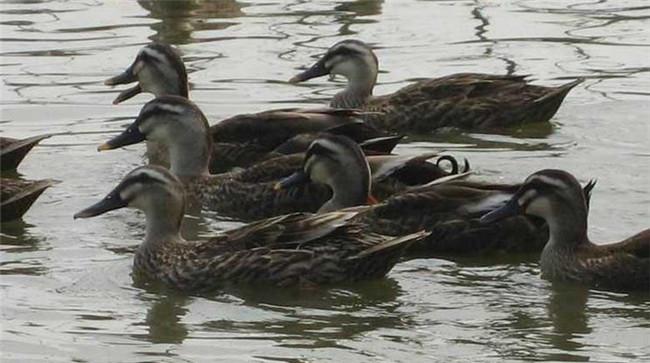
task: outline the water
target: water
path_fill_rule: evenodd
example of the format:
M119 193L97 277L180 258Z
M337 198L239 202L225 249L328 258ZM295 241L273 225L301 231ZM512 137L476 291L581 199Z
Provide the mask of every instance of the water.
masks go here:
M34 150L18 171L27 179L54 178L63 182L46 192L21 222L1 226L2 362L102 362L323 361L412 362L449 361L650 361L650 298L646 295L613 293L554 285L540 279L535 260L417 260L398 265L385 280L321 290L231 290L204 296L184 296L168 291L145 291L134 286L129 273L134 249L143 236L143 216L126 209L94 219L73 222L71 215L104 195L125 173L142 163L143 145L99 154L94 148L130 121L150 95L140 95L120 106L110 105L116 93L100 82L124 69L143 45L154 39L178 44L190 72L191 96L213 121L238 113L281 107L321 105L342 86L323 78L296 86L284 82L334 42L354 36L376 46L381 70L376 94L391 92L415 79L464 71L531 74L539 84L558 85L582 75L587 81L572 91L553 121L552 130L525 129L512 135L463 134L455 137L412 138L398 150L409 154L442 147L470 160L475 169L491 180L517 181L536 170L550 166L574 172L582 182L598 177L590 218L590 236L596 241L618 240L649 226L650 134L648 126L650 77L648 65L650 5L643 1L371 1L164 1L74 1L4 0L0 6L2 95L1 134L18 138L46 132L58 134ZM196 220L201 234L232 226L207 219Z

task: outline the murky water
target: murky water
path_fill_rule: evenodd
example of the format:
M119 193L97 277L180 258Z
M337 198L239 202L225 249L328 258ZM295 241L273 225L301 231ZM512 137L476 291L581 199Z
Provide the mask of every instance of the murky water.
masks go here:
M116 93L100 83L129 64L140 47L153 39L178 44L190 72L191 96L214 121L234 114L278 107L323 104L342 84L321 79L297 86L284 82L335 41L353 36L376 45L381 71L377 94L394 91L414 79L465 71L531 74L540 84L555 85L583 75L588 80L571 93L553 121L553 130L524 130L512 136L468 134L453 137L413 138L398 150L406 154L443 147L470 159L475 169L488 178L515 181L542 167L564 168L584 181L598 177L590 218L592 239L603 242L625 237L648 226L650 218L649 107L650 4L645 1L372 1L120 1L4 0L0 5L2 97L1 135L20 137L47 132L58 134L35 149L19 170L26 179L55 178L63 182L47 191L21 222L1 226L2 361L118 362L307 361L400 361L404 362L534 360L573 361L650 361L650 298L646 295L618 294L550 284L539 278L535 260L417 260L398 265L385 280L315 291L242 289L205 296L185 296L167 292L145 291L133 286L130 275L132 252L143 236L143 220L136 212L123 210L97 219L72 222L72 213L103 196L127 171L142 163L143 145L98 155L96 146L131 120L150 95L141 95L121 106L110 105ZM207 219L197 220L203 232L230 227Z

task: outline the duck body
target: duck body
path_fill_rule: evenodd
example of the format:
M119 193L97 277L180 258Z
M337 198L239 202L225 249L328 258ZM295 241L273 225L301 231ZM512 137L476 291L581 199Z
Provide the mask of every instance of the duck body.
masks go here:
M556 112L568 92L583 80L578 80L559 87L547 87L531 85L525 80L525 76L509 75L495 75L475 73L462 73L416 82L388 95L373 96L378 70L378 59L369 46L359 40L345 40L335 44L310 68L294 77L289 81L295 83L326 75L341 75L348 80L347 88L333 96L330 106L337 108L356 108L367 112L366 119L370 125L382 130L406 133L427 133L446 128L483 131L522 126L526 124L547 122Z
M221 287L226 284L262 284L285 287L294 285L311 286L378 278L384 276L398 260L405 247L415 240L422 237L423 233L397 238L363 233L357 225L349 222L356 212L337 212L321 215L291 214L260 221L227 232L205 241L186 241L178 234L185 206L183 187L179 180L166 170L155 166L145 166L137 169L128 174L120 184L100 202L76 214L74 218L89 218L118 208L131 207L143 210L147 218L145 240L139 247L134 258L134 271L138 274L181 290L201 290Z
M19 219L24 215L37 199L46 189L55 184L55 180L27 180L3 177L0 180L0 222L7 222ZM46 134L23 139L19 139L4 137L0 137L0 167L3 172L15 170L32 148L44 139L48 138L52 135Z
M242 170L214 175L209 172L209 155L211 155L212 140L207 132L208 126L205 117L197 106L185 98L176 96L161 96L151 101L144 106L138 117L124 132L99 147L100 150L112 149L148 140L165 146L169 153L170 169L186 186L190 197L206 209L217 211L225 217L247 220L251 220L300 211L316 211L334 195L329 186L308 183L285 190L275 190L275 184L278 179L284 177L302 167L304 156L300 154L288 155L263 162ZM344 184L356 178L348 175L360 172L355 169L355 163L332 171L342 179L338 182ZM334 144L332 154L336 154L339 161L347 162L351 148L338 148ZM383 169L381 174L386 175L400 168L400 162L395 165ZM354 151L354 158L366 158L361 151ZM346 138L346 145L356 145L352 140ZM363 160L364 170L368 170L365 160ZM331 137L345 137L332 135Z
M15 170L22 161L29 151L41 141L52 136L48 134L39 135L23 139L17 139L5 137L0 137L0 170L3 171Z
M650 291L650 228L620 242L599 245L586 240L573 249L567 250L561 247L556 247L554 241L548 241L548 248L544 248L541 255L540 262L543 278L553 281L570 281L591 286L617 290L641 290Z
M0 178L0 223L8 222L19 219L23 216L42 193L48 188L57 183L53 180L27 180L4 178Z
M319 132L330 132L349 136L358 142L387 135L365 124L360 120L363 114L355 110L346 109L322 108L320 109L285 109L273 110L256 113L238 115L221 121L210 127L209 131L213 141L213 153L210 164L210 172L215 173L225 172L234 168L251 166L260 161L265 160L281 155L276 149L283 149L285 144L297 137L312 138ZM294 142L292 152L304 152L308 145Z
M477 256L498 253L510 253L523 254L541 251L548 237L547 228L542 220L533 217L517 216L505 219L490 225L481 224L479 218L487 211L496 209L511 197L518 188L518 185L502 184L491 184L466 181L453 181L446 183L416 188L392 196L359 215L357 221L373 232L395 236L423 229L431 232L427 237L411 245L405 253L405 257L446 257ZM528 243L520 243L523 239Z
M573 175L561 170L545 169L530 175L519 189L505 205L483 216L480 220L486 225L514 215L521 214L535 216L544 219L549 227L549 237L541 253L540 266L543 278L553 281L568 281L599 288L630 291L635 290L650 291L650 230L645 230L623 241L611 244L599 245L592 243L587 235L587 220L589 208L589 195L581 192L580 185ZM592 182L590 188L596 183Z
M373 127L383 130L397 132L428 133L440 129L453 128L478 131L495 130L513 127L520 127L526 124L548 122L557 111L568 92L582 80L572 82L556 88L531 85L527 83L524 76L495 75L471 73L464 73L416 82L388 95L371 97L359 109L370 112L363 118ZM331 106L344 105L335 100Z

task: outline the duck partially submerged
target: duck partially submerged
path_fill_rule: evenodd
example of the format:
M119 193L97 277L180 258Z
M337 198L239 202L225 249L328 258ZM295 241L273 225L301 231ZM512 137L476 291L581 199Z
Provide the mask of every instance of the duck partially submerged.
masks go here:
M53 180L27 180L2 177L0 180L0 223L16 220L21 218L44 191L56 182ZM4 137L0 137L0 168L3 172L15 170L25 157L29 151L41 141L51 136L48 134L21 139L17 139Z
M310 109L302 109L292 108L237 115L221 121L210 127L210 134L213 139L214 154L210 167L211 172L216 173L227 171L235 167L245 167L274 156L271 152L296 135L326 131L344 134L358 141L387 135L359 121L362 114L355 110L347 110L326 108ZM189 92L186 68L176 50L168 45L160 43L151 43L141 49L133 63L122 73L105 81L106 85L116 85L137 82L135 86L120 93L112 103L116 104L122 102L142 92L152 93L156 96L173 95L189 98ZM148 143L147 155L157 164L167 165L166 151L158 145Z
M560 170L546 169L530 175L506 205L483 216L481 220L486 226L514 215L529 215L544 219L549 226L549 237L541 253L540 266L543 278L554 281L571 281L595 287L618 290L635 290L650 291L650 228L620 242L602 245L592 243L587 234L589 202L575 177L567 172ZM530 241L521 239L521 243L525 244Z
M0 170L3 171L15 170L25 157L29 151L41 141L52 136L48 134L44 134L22 139L17 139L5 137L0 137Z
M24 215L42 193L48 188L55 184L56 181L47 179L45 180L27 180L4 178L0 178L0 223L8 222L19 219Z
M127 207L143 210L146 217L146 236L135 253L134 268L137 275L183 290L200 290L217 288L229 284L264 284L282 287L324 285L380 278L389 272L409 244L425 236L423 232L396 238L362 232L358 225L349 222L358 212L346 211L319 215L291 214L256 222L203 241L186 241L179 232L185 206L184 188L181 182L167 170L154 166L144 166L132 171L101 201L75 214L74 218L89 218L117 209Z
M378 61L376 55L368 45L358 40L345 40L335 44L311 67L290 79L293 84L326 75L340 75L349 80L346 88L335 95L329 106L336 108L353 108L373 112L363 117L373 126L379 129L399 132L426 133L442 128L454 128L483 131L521 126L525 124L547 122L555 114L568 92L583 80L577 80L558 87L547 87L531 85L525 80L526 76L461 73L438 78L428 79L411 84L391 94L380 96L372 96L378 73Z
M324 184L309 183L281 192L274 191L274 185L277 180L290 174L302 166L302 155L290 155L272 159L241 171L214 175L209 173L208 166L213 141L208 134L208 125L205 117L198 107L187 99L176 96L161 96L147 103L142 109L135 121L122 133L100 146L98 150L108 150L146 141L153 141L169 149L170 169L186 186L189 196L208 209L229 217L246 220L257 219L295 212L313 212L332 197L331 189ZM346 180L354 180L357 176L345 176L357 170L343 168L335 170ZM382 178L399 169L401 164L381 169ZM352 156L341 153L340 158L344 161Z

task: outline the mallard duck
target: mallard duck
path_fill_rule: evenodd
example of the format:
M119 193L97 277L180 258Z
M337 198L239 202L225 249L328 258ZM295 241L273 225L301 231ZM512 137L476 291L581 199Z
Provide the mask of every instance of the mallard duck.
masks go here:
M371 138L386 136L384 133L366 125L358 118L363 115L355 110L347 110L326 108L312 109L301 109L294 108L273 110L256 113L238 115L221 121L209 128L214 142L213 147L214 152L210 166L211 172L216 173L227 171L234 167L245 167L274 156L268 154L291 138L299 134L326 131L348 135L359 142ZM186 69L179 55L171 46L160 43L151 43L142 48L133 63L122 73L105 81L106 85L117 85L138 82L136 86L121 92L112 103L116 104L122 102L142 92L152 93L156 96L173 95L189 98ZM167 165L166 151L158 145L148 143L147 154L156 164Z
M12 221L21 218L27 211L41 194L48 188L56 183L54 180L34 180L36 181L27 180L4 178L0 178L0 223Z
M46 134L42 135L39 135L23 139L17 139L5 137L0 137L0 170L3 171L13 170L17 168L28 152L42 140L50 137L52 135Z
M0 222L8 222L21 218L44 191L56 182L53 180L36 180L34 181L2 177L0 180ZM30 150L41 141L52 135L39 135L23 139L19 139L0 137L0 165L3 172L16 169L21 162Z
M208 133L208 125L205 117L197 106L185 98L177 96L161 96L147 103L142 109L138 117L124 132L98 147L99 151L114 149L148 140L164 145L169 151L170 169L185 185L190 196L202 204L205 208L216 211L225 216L246 220L257 219L301 211L315 211L332 197L332 192L328 186L320 184L310 183L282 192L274 191L274 184L277 179L288 175L302 166L302 155L290 155L270 160L242 171L213 175L208 170L208 157L211 153L212 140ZM382 177L399 168L399 163L393 167L382 168ZM341 175L358 172L354 170L339 170ZM354 180L357 175L345 177Z
M526 76L461 73L433 79L428 79L411 84L391 94L380 96L372 96L378 72L378 60L371 48L363 42L356 40L345 40L335 44L310 68L290 79L291 84L326 75L340 75L348 79L347 87L332 98L330 106L336 108L355 108L373 112L364 118L377 129L404 132L426 133L445 127L450 127L471 130L488 130L516 126L536 122L547 122L556 112L568 92L583 80L579 80L557 87L546 87L531 85L526 82Z
M506 205L483 216L480 221L487 225L514 215L529 215L544 219L549 226L549 237L541 253L540 266L543 278L550 280L571 281L592 286L617 290L639 290L650 291L650 228L620 242L603 245L598 245L591 242L587 234L589 202L575 177L566 171L547 169L531 174ZM521 239L520 243L525 244L529 241Z
M179 231L185 208L184 185L170 172L158 166L143 166L132 171L101 201L75 214L73 218L89 218L117 209L126 207L138 209L144 212L146 217L146 230L144 240L137 249L134 258L134 269L137 275L183 290L198 290L215 288L228 284L268 284L276 286L289 286L293 285L312 286L379 278L388 273L408 245L426 234L422 232L397 238L365 233L361 233L359 226L348 221L358 212L345 211L319 215L291 214L260 221L227 232L204 241L185 241Z

